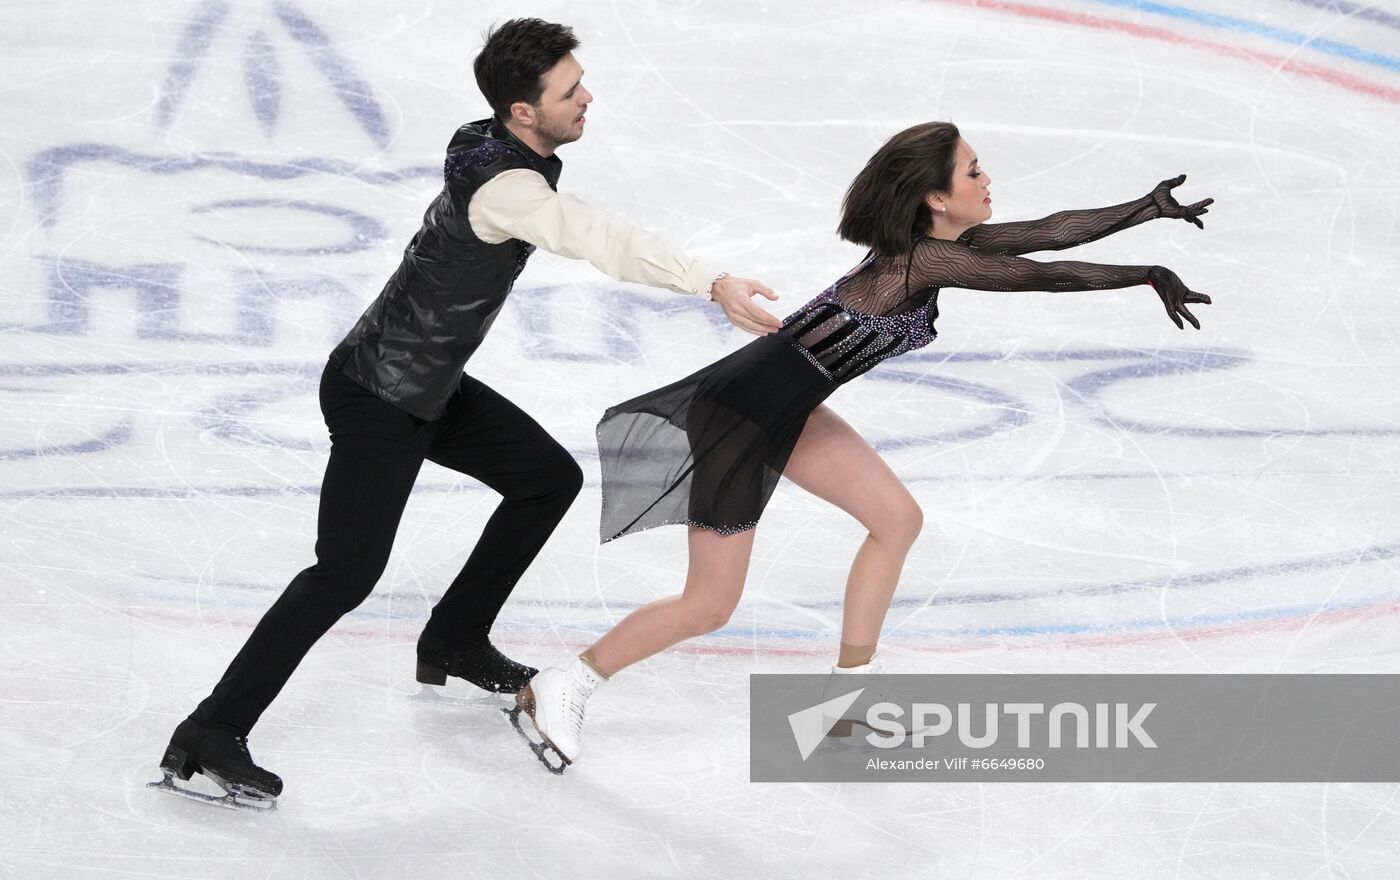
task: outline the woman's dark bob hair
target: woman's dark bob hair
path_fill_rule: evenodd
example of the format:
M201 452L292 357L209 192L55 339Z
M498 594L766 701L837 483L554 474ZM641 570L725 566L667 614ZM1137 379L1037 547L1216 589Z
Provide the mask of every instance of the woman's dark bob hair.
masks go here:
M932 223L931 212L924 199L930 192L950 192L960 134L958 128L950 122L930 122L911 127L895 135L882 145L852 182L844 197L838 233L841 238L869 248L884 256L895 256L909 252L915 240L928 232Z

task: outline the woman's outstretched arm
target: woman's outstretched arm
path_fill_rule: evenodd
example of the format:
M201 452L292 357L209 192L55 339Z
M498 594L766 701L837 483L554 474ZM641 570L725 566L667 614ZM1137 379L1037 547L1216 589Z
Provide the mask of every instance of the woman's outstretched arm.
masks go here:
M957 242L924 237L918 242L910 259L910 287L917 289L951 287L997 291L1079 291L1122 288L1149 283L1160 297L1172 321L1182 328L1183 317L1199 330L1199 323L1187 308L1187 304L1210 304L1210 297L1191 290L1171 271L1159 266L1124 266L1071 261L1040 262L1019 257L979 252Z
M1199 216L1207 212L1212 198L1183 207L1170 191L1185 181L1185 174L1175 178L1162 181L1148 194L1138 199L1118 205L1101 208L1062 211L1037 220L979 225L968 230L957 240L970 248L990 254L1014 255L1067 248L1088 243L1159 217L1183 219L1203 228Z

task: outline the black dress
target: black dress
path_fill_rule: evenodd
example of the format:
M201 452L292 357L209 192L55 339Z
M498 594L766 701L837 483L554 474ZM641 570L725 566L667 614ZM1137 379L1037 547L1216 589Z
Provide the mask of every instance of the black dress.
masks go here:
M882 361L925 346L935 338L938 290L945 286L998 291L1066 291L1117 288L1146 283L1149 266L1115 266L1069 261L1043 263L1020 258L1017 254L1077 246L1161 215L1150 195L1133 202L1107 208L1061 212L1036 221L980 225L953 242L926 237L917 240L909 253L894 258L871 254L845 276L785 320L781 331L764 336L685 378L607 409L597 428L602 478L601 541L666 524L687 524L729 535L755 527L811 412L839 387Z

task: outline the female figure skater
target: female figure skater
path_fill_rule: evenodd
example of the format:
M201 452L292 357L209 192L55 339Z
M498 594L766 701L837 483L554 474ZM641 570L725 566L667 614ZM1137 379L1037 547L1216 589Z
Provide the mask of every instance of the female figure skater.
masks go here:
M689 570L682 594L651 602L630 614L565 669L545 669L517 697L544 740L535 750L553 749L567 765L578 756L585 701L599 685L621 669L684 640L724 626L742 594L758 519L780 476L849 513L869 532L851 565L845 591L841 643L834 672L872 673L878 637L908 551L922 528L922 512L912 495L866 440L822 402L837 388L886 359L926 346L934 339L938 291L945 286L996 291L1082 291L1151 284L1175 325L1200 327L1187 305L1211 303L1162 266L1117 266L1068 261L1037 263L1019 254L1074 247L1158 217L1181 218L1200 227L1211 198L1183 207L1170 193L1185 177L1163 181L1143 198L1107 208L1059 212L1037 221L984 225L991 215L990 178L954 124L937 122L914 126L890 138L867 163L846 192L838 234L871 250L855 268L784 321L784 326L688 377L607 410L597 429L603 480L602 541L667 523L689 526Z

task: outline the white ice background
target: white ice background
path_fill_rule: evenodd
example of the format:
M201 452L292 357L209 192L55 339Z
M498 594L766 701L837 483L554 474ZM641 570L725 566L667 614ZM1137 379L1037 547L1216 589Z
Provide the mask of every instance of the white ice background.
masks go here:
M7 878L946 877L1394 878L1400 856L1397 785L751 784L748 780L748 673L824 670L838 641L841 583L862 532L840 512L783 484L760 527L746 597L727 628L623 672L591 703L585 757L563 777L545 775L488 702L415 703L412 647L430 606L463 561L496 497L479 485L427 464L377 593L318 644L252 735L253 754L288 783L277 813L250 817L146 791L171 729L211 687L264 609L312 555L318 485L328 447L314 388L325 355L387 278L440 181L442 150L456 125L488 114L469 70L486 25L522 13L574 24L593 104L584 140L564 148L561 188L660 232L690 253L778 288L786 315L862 256L833 234L843 188L883 138L919 120L955 120L991 174L998 220L1126 201L1184 171L1183 199L1216 198L1203 230L1162 219L1071 253L1080 259L1166 265L1213 298L1198 332L1172 327L1149 288L1082 294L943 293L937 343L842 388L831 404L878 445L927 512L881 646L895 672L1395 672L1400 652L1400 479L1400 5L1291 0L1105 0L454 4L269 0L87 1L0 7L0 522L0 875ZM639 603L679 590L686 566L684 532L668 528L600 547L594 423L606 406L683 375L746 341L711 305L602 278L592 267L537 253L470 370L531 412L581 460L585 491L505 609L494 635L516 658L559 665Z

